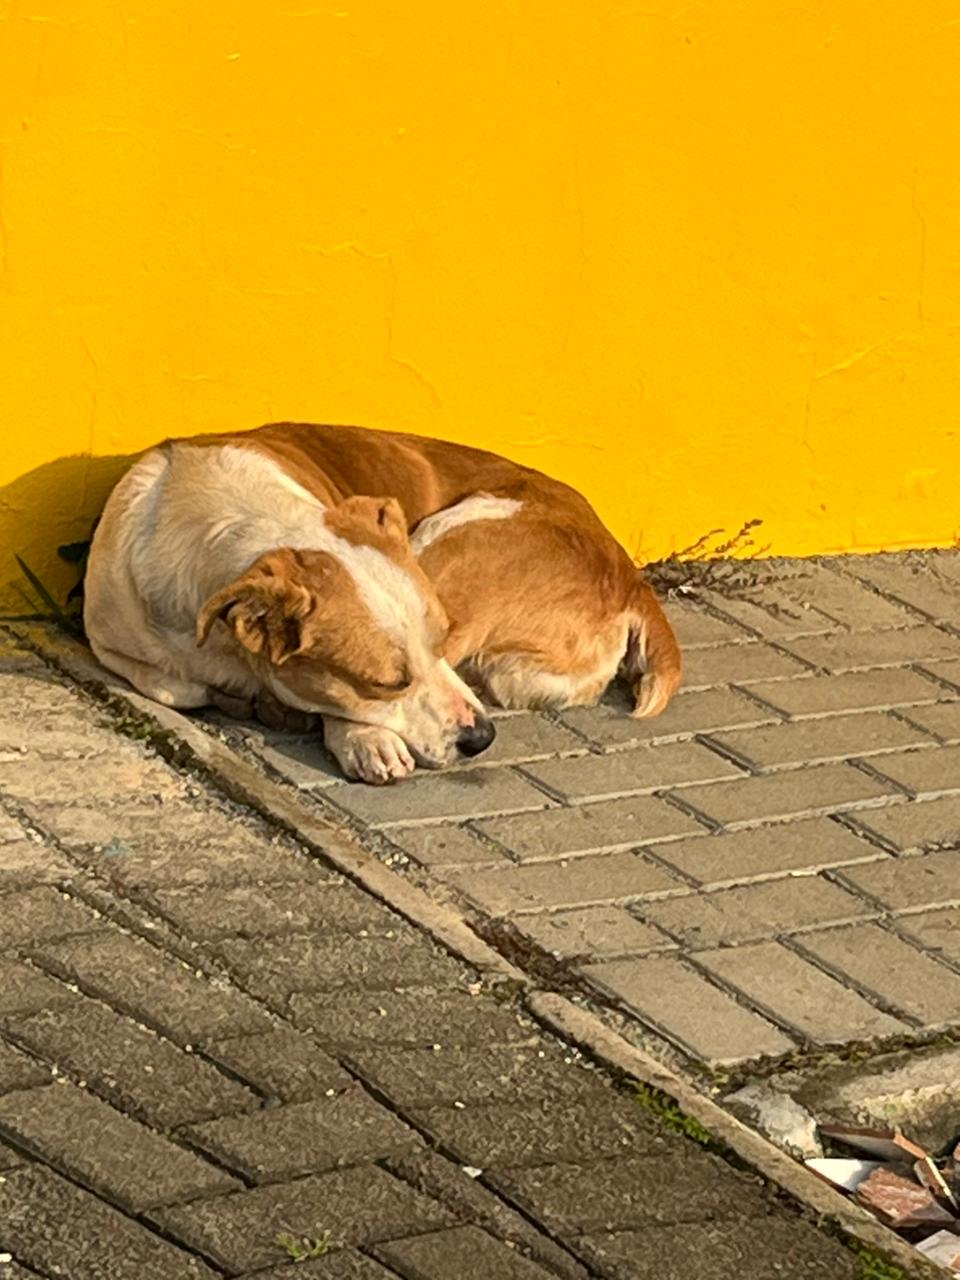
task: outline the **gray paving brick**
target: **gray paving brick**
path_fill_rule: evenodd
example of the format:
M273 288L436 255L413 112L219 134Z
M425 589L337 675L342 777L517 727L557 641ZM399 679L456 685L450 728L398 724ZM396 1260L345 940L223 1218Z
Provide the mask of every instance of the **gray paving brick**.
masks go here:
M704 1152L695 1163L679 1153L654 1160L639 1158L619 1160L615 1171L607 1165L604 1177L586 1178L576 1165L553 1165L513 1170L498 1174L495 1180L522 1204L536 1205L538 1214L550 1229L574 1235L590 1231L625 1229L656 1222L696 1221L729 1215L731 1166ZM737 1199L745 1209L756 1212L763 1201L754 1183L737 1174ZM678 1198L677 1186L684 1185L687 1195Z
M27 1016L4 1017L3 1025L12 1040L53 1063L114 1105L151 1125L163 1129L240 1111L256 1105L254 1094L228 1079L203 1060L144 1029L99 1002L75 995L71 1002Z
M684 652L714 645L732 643L750 638L749 634L730 622L721 619L693 605L685 605L677 601L669 601L663 606L680 645Z
M534 1164L588 1162L631 1155L660 1155L677 1146L677 1139L666 1132L655 1118L628 1096L607 1093L601 1106L595 1092L591 1090L585 1097L547 1098L510 1103L498 1102L461 1108L437 1106L411 1113L414 1121L463 1164L486 1169Z
M391 1265L404 1280L450 1280L454 1275L462 1280L549 1280L549 1273L478 1227L466 1226L391 1242L377 1248L378 1256Z
M0 809L0 848L6 844L18 842L27 839L27 831L23 825Z
M247 1115L226 1118L183 1130L193 1144L252 1181L262 1183L287 1181L303 1175L374 1160L420 1148L423 1140L388 1109L377 1103L357 1085L333 1097L267 1109Z
M591 756L580 759L564 759L532 764L528 768L529 774L559 794L576 801L600 800L612 796L660 789L688 783L716 781L741 776L741 769L697 742L645 746L604 756Z
M662 869L631 853L617 853L562 862L539 863L499 870L456 872L448 876L449 881L470 900L487 912L498 915L563 907L599 905L678 890L682 885Z
M671 957L655 957L644 959L615 960L585 967L587 976L695 1058L710 1062L731 1064L757 1057L779 1055L790 1051L794 1046L790 1039L758 1015L745 1009L679 960Z
M102 925L94 911L64 896L48 885L5 894L0 899L0 912L3 922L0 938L0 946L8 948L22 947L51 938L98 929Z
M490 820L477 824L480 831L508 849L517 861L530 862L591 853L611 853L702 831L702 825L682 811L653 796L631 796L613 800L546 810L537 813Z
M808 600L791 596L776 584L749 591L749 599L714 590L706 590L698 592L704 603L728 619L764 638L775 640L788 640L796 636L811 635L837 631L839 626L836 620L813 606Z
M319 736L305 737L288 737L284 735L277 735L268 743L251 736L250 742L262 760L295 786L306 789L326 787L343 780L343 775L335 761L326 751Z
M72 1085L63 1083L49 1088L31 1089L0 1098L0 1130L72 1177L136 1213L152 1207L187 1200L241 1186L235 1179L183 1148L147 1128Z
M824 1046L906 1033L910 1027L870 1005L866 1000L778 943L771 942L723 949L698 954L697 961L712 974L747 997L762 1013L789 1029L801 1039Z
M504 768L453 769L442 774L418 776L387 788L375 788L358 784L341 784L327 793L328 798L350 813L375 827L386 827L419 821L472 818L509 812L519 812L541 808L549 803L547 797L524 779Z
M708 893L698 893L670 900L644 905L644 917L674 935L684 944L693 948L725 946L787 934L821 924L848 921L876 914L875 910L855 896L815 875L780 879Z
M338 1250L316 1260L305 1260L297 1263L295 1280L395 1280L395 1273L386 1271L378 1262L353 1250ZM292 1280L289 1264L250 1273L250 1280Z
M153 897L161 912L189 936L207 941L227 937L262 937L318 930L351 933L364 931L383 932L397 927L401 920L373 898L350 885L294 882L156 890Z
M467 991L407 992L341 992L333 994L296 994L290 998L290 1014L297 1024L312 1031L319 1039L343 1052L356 1045L429 1047L436 1043L451 1045L479 1045L530 1040L534 1033L532 1023L491 998Z
M883 856L880 850L839 823L823 817L676 841L657 848L657 857L708 888L720 888L739 882L875 859Z
M946 743L960 743L960 701L933 704L928 706L910 708L900 714Z
M938 954L955 963L960 962L960 907L949 907L898 917L896 923L898 933L904 934L925 949Z
M473 762L475 767L522 762L563 754L584 754L587 749L582 739L568 729L540 715L532 713L522 713L497 718L496 724L497 736L492 746Z
M42 844L25 839L9 842L0 842L0 894L17 889L23 889L46 884L68 884L78 876L77 870L64 856Z
M297 991L331 991L354 987L377 990L445 984L453 986L462 980L464 969L410 929L398 929L392 937L356 937L345 947L343 937L296 935L265 939L226 939L216 945L231 970L252 993L282 1006Z
M610 906L518 916L514 922L520 930L540 946L561 957L601 957L638 954L665 948L670 949L675 945L667 935L653 926L639 921L623 908Z
M873 804L887 797L902 799L902 792L892 783L883 783L847 764L822 765L730 781L718 785L686 787L677 795L699 812L729 827L748 827L766 821L826 814Z
M929 735L888 714L866 712L858 714L815 719L744 730L737 730L711 735L712 740L750 765L762 770L862 757L917 746L934 747Z
M49 763L40 758L28 758L5 762L0 787L7 796L54 804L92 802L107 804L113 799L131 795L149 795L164 801L187 794L185 783L171 768L132 749L130 751L99 759L95 771L84 761L58 761L57 769L51 769Z
M73 1000L73 995L68 989L33 966L15 960L0 958L0 1015L19 1013L32 1013L44 1008L50 1008L59 1003L68 1003Z
M895 910L911 909L960 902L960 851L944 851L906 858L887 859L868 865L846 868L843 877L860 890Z
M905 626L916 620L898 604L887 600L842 571L846 565L845 556L817 563L807 560L793 561L788 571L790 575L784 585L787 591L797 600L813 600L818 608L852 630L859 631L883 627Z
M771 709L765 709L735 691L722 688L687 692L681 689L662 714L653 718L631 719L626 705L603 703L595 707L571 709L563 713L563 720L595 743L609 749L626 749L653 741L688 738L697 733L744 725L755 725L779 722L780 716Z
M960 796L948 796L942 799L886 807L881 809L861 810L855 816L856 825L878 837L899 851L908 852L944 846L960 846Z
M237 1037L207 1044L205 1054L253 1087L272 1101L295 1102L316 1098L350 1087L352 1078L337 1061L321 1050L311 1037L287 1027L278 1027L267 1032Z
M930 552L915 556L872 555L845 557L845 566L850 573L903 602L919 612L936 619L953 620L956 616L957 589L955 584L941 576L942 563L931 560Z
M925 660L922 665L923 671L931 675L938 681L950 687L945 696L956 696L956 692L960 690L960 663L955 659L947 660Z
M290 1184L267 1186L225 1197L215 1197L176 1208L161 1210L154 1216L163 1228L187 1244L205 1253L232 1275L290 1259L276 1240L277 1231L310 1236L329 1229L338 1246L367 1245L392 1237L454 1225L455 1219L442 1205L422 1195L373 1164L308 1177Z
M32 1058L0 1039L0 1094L11 1092L37 1086L50 1084L53 1078L49 1066Z
M803 949L833 971L853 982L924 1026L935 1027L954 1021L960 1016L960 977L875 924L863 924L851 927L804 935L800 941Z
M960 657L960 638L933 626L922 625L891 630L883 630L799 638L789 643L791 652L825 670L836 673L882 666L904 666L921 660L955 656Z
M789 681L759 682L750 686L751 693L780 711L796 718L823 716L846 712L886 709L892 707L932 703L945 697L945 691L931 680L914 671L900 668L886 668L840 675L811 676Z
M51 761L71 761L91 759L106 753L117 753L117 736L87 724L82 727L62 728L27 722L18 723L0 720L0 762L6 763L41 759Z
M572 1097L594 1090L599 1092L601 1082L577 1062L562 1059L556 1051L543 1049L542 1042L531 1044L489 1045L481 1055L474 1048L440 1044L427 1049L402 1049L357 1046L349 1055L364 1079L373 1083L400 1108L425 1108L442 1104L535 1101L547 1098Z
M936 798L943 794L960 792L960 746L941 746L929 751L914 751L888 755L872 763L875 769L908 789L918 798Z
M732 644L698 650L686 655L684 662L684 682L688 690L726 684L747 685L758 681L807 675L809 670L804 663L783 653L762 641Z
M173 1245L88 1192L40 1166L28 1166L8 1174L0 1184L0 1219L4 1224L5 1239L25 1263L45 1274L68 1276L72 1280L172 1280L215 1280L214 1273L199 1259Z
M267 1029L271 1025L266 1015L240 993L222 984L216 984L140 939L114 929L46 944L34 952L41 964L91 994L182 1042L193 1043Z
M508 856L493 845L480 839L467 828L450 825L438 825L405 828L400 827L391 828L389 838L391 843L423 865L429 867L502 864L509 862Z

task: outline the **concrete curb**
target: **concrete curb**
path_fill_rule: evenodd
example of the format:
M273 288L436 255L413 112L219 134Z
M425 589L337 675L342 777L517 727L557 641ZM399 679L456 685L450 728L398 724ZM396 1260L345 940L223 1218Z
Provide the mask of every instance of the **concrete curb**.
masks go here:
M490 983L509 983L520 992L531 1015L562 1038L573 1042L602 1065L671 1096L681 1108L754 1170L818 1216L832 1221L847 1235L890 1259L917 1280L934 1280L954 1274L930 1262L888 1228L703 1093L695 1085L612 1030L593 1012L554 992L536 989L533 980L480 938L455 908L435 901L364 850L351 832L339 830L293 798L283 785L273 782L222 742L180 713L143 697L101 667L81 643L39 627L10 629L39 655L112 708L153 727L158 749L176 764L199 767L222 792L257 811L330 860L335 867L480 972Z

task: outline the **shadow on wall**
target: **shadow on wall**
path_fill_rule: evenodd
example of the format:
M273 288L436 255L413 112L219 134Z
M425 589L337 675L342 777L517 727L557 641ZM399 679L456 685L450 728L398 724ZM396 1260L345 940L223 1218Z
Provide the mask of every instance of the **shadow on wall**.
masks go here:
M44 464L0 488L0 613L22 613L28 608L17 587L25 588L33 597L37 597L25 581L14 556L20 556L58 602L62 604L79 577L77 568L64 562L56 551L62 545L86 540L113 486L142 451L130 454L96 458L86 455L66 457Z

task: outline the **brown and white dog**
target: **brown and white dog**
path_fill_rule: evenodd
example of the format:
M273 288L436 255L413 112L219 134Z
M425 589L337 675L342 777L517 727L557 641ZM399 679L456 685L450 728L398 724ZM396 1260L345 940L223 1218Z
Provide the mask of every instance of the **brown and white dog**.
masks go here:
M85 626L99 661L164 705L193 709L228 698L266 699L323 717L325 741L347 776L378 784L484 750L495 732L474 690L504 708L558 708L594 702L620 669L632 685L638 717L661 712L681 681L678 645L652 591L584 498L565 485L490 453L419 437L348 427L277 423L253 431L169 441L143 455L113 490L94 537L86 582Z

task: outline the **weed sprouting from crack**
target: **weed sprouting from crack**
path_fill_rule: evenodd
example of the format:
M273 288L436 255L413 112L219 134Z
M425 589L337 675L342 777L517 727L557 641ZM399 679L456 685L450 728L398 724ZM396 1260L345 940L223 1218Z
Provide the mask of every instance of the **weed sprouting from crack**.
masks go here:
M763 524L762 519L747 520L733 536L725 537L724 529L712 529L688 546L644 567L645 576L655 589L665 595L695 596L698 592L710 590L730 598L748 599L758 585L757 574L750 566L752 561L768 553L770 545L757 547L752 533Z
M329 1250L331 1238L331 1232L327 1231L315 1236L299 1236L289 1232L278 1233L275 1237L275 1243L284 1250L294 1263L324 1256Z
M668 1095L642 1082L633 1082L632 1093L635 1101L646 1110L652 1113L664 1127L693 1141L706 1148L715 1149L722 1146L696 1119L686 1114L675 1100Z

